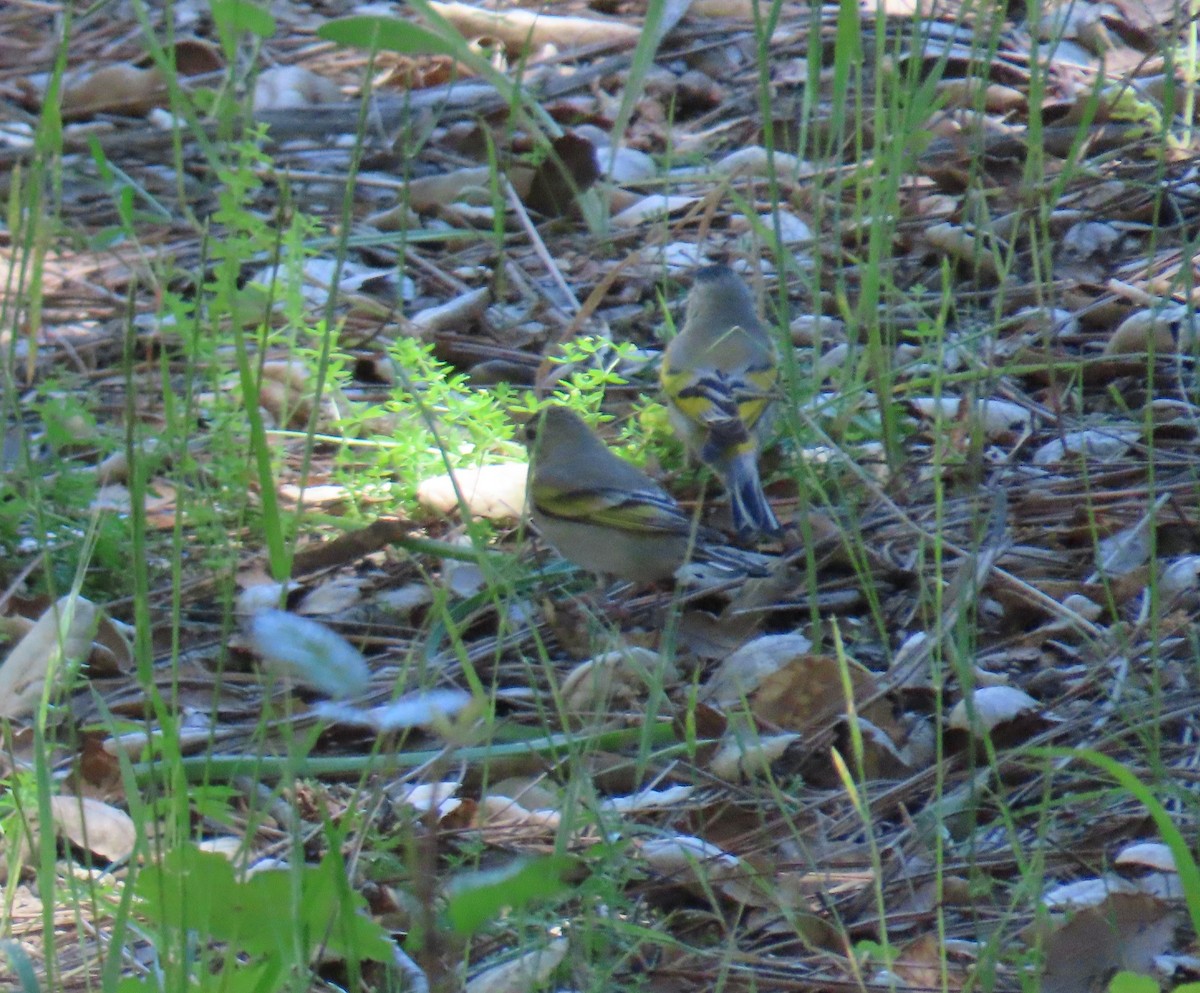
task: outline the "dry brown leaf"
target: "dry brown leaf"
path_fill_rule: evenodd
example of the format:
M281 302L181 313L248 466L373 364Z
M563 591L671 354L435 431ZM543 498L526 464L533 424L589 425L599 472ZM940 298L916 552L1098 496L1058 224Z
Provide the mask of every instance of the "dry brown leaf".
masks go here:
M837 657L808 654L809 642L800 635L769 635L754 640L730 656L709 679L701 697L710 703L727 709L738 708L745 699L753 719L784 730L807 731L829 724L847 711L842 679L842 668ZM889 737L894 726L890 705L881 700L865 704L879 694L877 682L870 670L847 658L845 664L853 694L860 707L860 715L885 729Z
M126 63L119 63L99 68L67 81L63 88L61 108L64 118L82 117L104 112L112 112L135 115L143 114L166 101L167 89L163 76L157 67L142 69Z
M572 134L567 134L553 140L545 157L535 170L523 202L531 209L546 217L564 217L574 213L580 195L592 187L601 174L596 148L590 141Z
M1175 933L1183 922L1182 914L1163 901L1141 894L1112 893L1102 904L1079 912L1047 936L1044 945L1045 963L1040 986L1043 993L1093 993L1106 988L1113 975L1120 970L1153 976L1155 957L1174 950L1182 950Z

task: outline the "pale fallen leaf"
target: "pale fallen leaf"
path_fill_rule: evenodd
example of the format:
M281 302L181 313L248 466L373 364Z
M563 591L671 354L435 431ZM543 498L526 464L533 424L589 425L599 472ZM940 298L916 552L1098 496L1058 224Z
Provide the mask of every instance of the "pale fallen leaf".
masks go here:
M435 812L436 820L440 821L461 807L463 801L456 795L462 787L461 781L444 781L433 783L423 783L411 786L406 785L396 792L393 798L396 802L410 807L422 815Z
M440 304L418 311L410 317L406 327L407 333L419 339L428 341L443 331L460 331L464 327L478 322L491 302L492 296L490 288L485 286L462 293Z
M522 952L517 958L487 968L468 981L465 987L466 993L529 993L540 988L565 958L569 949L569 941L565 938L557 938L548 942L545 946ZM522 947L528 947L528 938Z
M456 469L452 474L444 474L424 480L417 486L417 501L427 509L444 515L457 514L463 504L472 516L498 521L514 521L519 519L525 506L528 465L524 463L503 463L478 467Z
M1092 259L1107 260L1112 256L1123 235L1115 226L1109 223L1097 221L1084 221L1072 225L1062 237L1060 248L1068 257L1078 260L1087 260Z
M598 162L606 177L613 183L621 184L642 182L657 176L658 169L654 159L646 153L639 150L623 146L618 146L614 148L602 147L597 150Z
M771 888L748 863L714 845L692 836L676 835L645 841L640 847L641 854L653 869L700 895L715 891L737 903L749 906L775 906L776 900L771 897Z
M254 111L295 109L340 102L342 98L341 90L332 80L299 66L289 65L270 67L261 71L255 82L253 105Z
M1109 876L1083 879L1056 886L1046 891L1041 902L1051 910L1075 910L1099 906L1114 893L1133 893L1137 890L1133 883L1119 877Z
M664 195L657 194L645 197L635 204L623 210L611 219L613 225L620 228L632 228L648 222L662 219L691 207L699 202L699 197L680 195Z
M1103 428L1070 432L1043 445L1034 451L1031 461L1036 465L1050 465L1060 463L1069 455L1080 455L1102 461L1110 461L1123 455L1140 437L1140 432L1121 428Z
M967 406L959 398L944 396L935 398L914 398L908 402L921 416L937 421L957 419L965 415L982 429L985 437L991 440L1005 440L1028 431L1032 425L1032 412L1025 407L1008 401L998 400L981 400Z
M757 722L765 722L780 729L804 732L829 723L847 712L842 673L842 663L836 657L810 654L806 649L809 643L802 635L765 635L738 649L721 664L701 692L701 700L719 708L737 711L746 702L750 716ZM880 698L878 685L872 673L854 660L845 658L844 663L853 695L862 717L875 723L890 736L894 725L890 704Z
M498 832L509 837L516 828L542 832L558 830L562 822L562 815L559 810L548 808L528 808L513 798L497 793L481 797L477 806L473 823L494 838Z
M813 233L808 224L794 214L781 210L778 215L779 223L779 235L781 244L791 246L813 242ZM753 224L745 215L737 214L729 219L729 230L734 233L744 234L761 230L773 239L775 232L775 220L771 214L760 214Z
M708 763L709 771L718 778L732 782L747 781L769 773L771 765L780 759L789 749L803 740L799 734L790 733L764 736L752 736L728 735L724 743Z
M692 797L696 788L692 786L679 785L657 790L647 789L631 795L606 798L599 805L600 809L624 814L628 814L646 811L677 808Z
M959 730L992 731L996 726L1027 715L1041 713L1041 704L1023 691L1011 686L995 686L977 690L970 695L971 705L965 697L955 705L948 718L948 727Z
M1159 589L1164 595L1174 596L1195 591L1200 585L1200 555L1187 555L1166 562L1159 580Z
M569 714L578 715L592 714L614 708L624 709L636 705L637 701L644 699L649 686L656 680L672 681L678 677L678 671L659 654L643 647L631 646L605 653L576 666L563 681L561 692L565 709Z
M775 174L795 179L811 171L811 166L791 154L776 152L772 155L767 149L761 146L746 146L729 154L712 165L712 171L719 175L730 176L768 176L773 168Z
M669 272L677 274L689 272L696 267L706 263L707 259L700 247L692 243L675 241L664 244L651 243L643 246L639 252L640 258L646 263L664 268Z
M812 647L811 641L800 634L765 635L748 643L731 654L706 682L703 699L720 706L736 704L759 688L768 677L776 673L795 659L807 653Z
M1122 529L1101 539L1096 545L1096 557L1097 567L1102 574L1109 576L1125 576L1149 562L1152 547L1153 537L1150 518L1146 517L1134 526Z
M362 601L362 591L367 582L363 577L346 575L335 575L320 583L301 598L294 608L296 613L305 616L330 616L344 613Z
M1167 872L1177 872L1176 862L1169 846L1160 842L1139 842L1126 845L1113 859L1113 866L1141 868Z
M506 46L522 51L550 46L561 49L568 49L583 46L625 47L635 45L641 36L642 29L624 22L595 15L585 17L551 15L516 8L494 11L463 3L431 0L430 7L468 38L485 37L502 40Z
M50 796L51 813L57 831L78 847L91 852L111 861L120 861L132 854L137 840L136 826L129 814L93 798L62 795Z
M945 222L929 226L922 234L932 248L944 254L950 259L968 267L979 276L992 280L997 280L1002 269L1000 261L995 252L1003 247L994 239L977 236L958 225Z
M1110 355L1146 353L1152 349L1157 355L1170 355L1190 352L1196 340L1196 319L1194 310L1185 305L1170 305L1162 307L1142 310L1130 315L1118 326L1105 346L1104 353Z
M460 199L469 194L476 193L487 202L491 199L490 187L493 171L487 167L470 167L413 179L407 184L405 197L408 208L417 211L429 211Z
M98 609L85 598L69 595L61 598L41 615L38 620L12 649L0 667L0 717L15 719L31 714L43 692L46 677L53 661L60 660L70 663L80 663L88 656L97 622Z

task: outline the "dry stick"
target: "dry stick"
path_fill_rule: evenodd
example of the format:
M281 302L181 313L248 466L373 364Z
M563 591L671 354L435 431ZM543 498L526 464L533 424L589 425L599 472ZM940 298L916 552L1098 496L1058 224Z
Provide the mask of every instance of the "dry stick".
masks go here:
M566 282L531 220L524 205L510 182L503 178L505 194L528 237L535 252L545 268L562 293L564 301L569 302L571 313L577 313L580 309L580 305L573 291Z

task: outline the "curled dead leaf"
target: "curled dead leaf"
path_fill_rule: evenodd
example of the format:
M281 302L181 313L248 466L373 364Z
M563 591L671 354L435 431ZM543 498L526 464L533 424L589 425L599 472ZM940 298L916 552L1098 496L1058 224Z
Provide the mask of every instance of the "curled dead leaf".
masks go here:
M1173 355L1191 352L1196 340L1196 318L1194 309L1186 305L1169 305L1137 311L1130 315L1116 328L1104 349L1105 355L1120 355L1145 353L1151 350L1160 355Z
M989 735L999 744L1008 744L1027 739L1052 724L1055 719L1045 711L1039 702L1021 690L1010 686L992 686L976 690L953 707L947 719L947 725L950 730L965 733L977 740Z
M1159 842L1140 842L1126 845L1113 859L1113 866L1149 869L1165 872L1177 872L1176 862L1169 846Z
M718 778L732 782L745 782L769 773L772 765L784 756L788 750L804 740L799 734L785 734L758 736L729 735L723 744L709 762L709 771Z
M623 709L639 707L638 702L644 699L651 680L672 680L678 678L678 673L657 653L639 646L631 646L609 652L579 664L564 680L561 691L565 708L572 715L592 715L614 708Z

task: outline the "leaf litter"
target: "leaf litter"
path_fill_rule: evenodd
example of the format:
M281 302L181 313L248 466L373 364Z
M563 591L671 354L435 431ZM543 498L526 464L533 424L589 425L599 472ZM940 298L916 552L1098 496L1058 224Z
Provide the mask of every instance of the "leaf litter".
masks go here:
M289 830L329 846L320 824L346 826L347 878L400 941L438 924L420 915L449 898L454 865L566 849L578 859L577 893L533 929L498 918L468 943L408 940L397 966L414 988L591 988L601 974L582 949L589 927L622 944L616 982L705 989L718 973L738 988L1023 988L1033 968L1045 990L1100 989L1122 969L1174 984L1199 971L1175 861L1150 846L1147 810L1050 746L1097 748L1170 793L1176 827L1194 837L1197 540L1193 264L1197 172L1177 53L1188 26L1173 4L1072 3L1029 12L899 3L859 12L856 39L839 25L851 7L782 5L762 68L749 4L701 0L664 9L653 62L635 65L644 8L626 3L569 4L552 15L430 4L486 56L494 76L441 50L378 53L345 254L254 259L213 328L328 320L349 363L334 384L278 343L260 355L257 404L279 457L275 481L289 508L310 508L288 583L278 582L248 528L226 521L232 572L186 556L174 591L165 559L153 561L151 659L132 660L131 638L49 630L64 602L92 611L94 600L19 600L31 564L80 538L26 530L5 571L8 773L30 770L39 682L63 658L78 677L49 724L63 867L100 860L119 878L130 852L127 785L145 785L172 748L190 779L228 791L190 797L196 839L235 839L257 859L290 859ZM521 459L500 473L461 425L441 424L454 463L404 484L412 513L336 526L318 516L390 510L334 472L336 445L410 433L424 417L387 407L386 389L420 396L388 345L420 340L472 390L553 385L605 362L629 379L606 393L619 424L649 418L660 327L697 264L737 259L773 325L790 333L795 404L763 471L772 501L797 527L770 579L688 593L600 587L543 556L534 568L515 522ZM36 272L4 255L7 382L39 406L7 405L2 466L15 486L21 451L55 454L54 474L85 473L106 486L93 505L125 516L132 500L129 456L104 448L129 413L159 434L167 425L163 383L185 392L186 330L158 307L158 272L196 296L213 253L191 219L212 214L224 183L199 153L174 160L165 82L121 8L103 8L72 35L63 101L62 222L84 238L54 238ZM294 206L339 229L366 59L313 34L338 10L280 4L250 102ZM0 128L5 193L18 196L48 78L54 32L46 8L12 4L1 13L0 92L20 112ZM193 497L216 493L213 420L202 417L186 449L139 447L150 529L195 540ZM68 914L46 935L36 894L18 878L7 931L39 960L53 946L62 986L88 986L106 950ZM243 642L228 621L231 576L265 608L315 614L305 641L338 646L333 668L309 653L294 684L266 675L265 656L298 666L285 621L270 652ZM230 68L212 23L179 4L173 54L184 88L206 86ZM224 416L250 401L230 359L214 354L203 404ZM116 238L123 202L95 150L125 176L139 206L136 241ZM462 509L499 522L493 547L463 540ZM841 90L839 45L863 55L852 100ZM498 81L518 76L542 114L517 113ZM680 498L719 505L685 470L666 479ZM389 865L385 839L401 836L425 854L410 866ZM634 351L578 358L570 347L584 334ZM282 193L272 180L244 204L270 219ZM45 405L47 384L80 400L78 413ZM104 625L133 620L128 600L110 600ZM904 84L914 120L884 105ZM300 290L286 299L274 290L292 268Z

